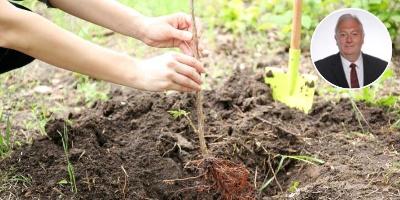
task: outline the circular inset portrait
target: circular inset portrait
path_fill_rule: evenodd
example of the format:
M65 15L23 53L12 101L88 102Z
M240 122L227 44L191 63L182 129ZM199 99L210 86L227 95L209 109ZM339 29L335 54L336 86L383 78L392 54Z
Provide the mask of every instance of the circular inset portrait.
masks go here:
M374 15L364 10L352 8L335 11L322 20L316 28L312 36L310 49L312 62L319 73L324 79L334 86L342 88L362 88L371 84L381 76L387 67L392 57L392 42L388 31L384 24Z

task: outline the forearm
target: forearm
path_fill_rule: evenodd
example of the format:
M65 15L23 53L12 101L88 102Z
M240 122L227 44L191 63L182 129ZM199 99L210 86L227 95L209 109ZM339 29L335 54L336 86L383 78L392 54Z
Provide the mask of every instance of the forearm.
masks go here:
M121 4L114 0L50 0L51 4L56 7L64 11L80 18L114 31L140 40L143 34L141 31L142 24L145 17L136 11L128 7Z
M39 15L19 9L11 8L0 14L0 35L1 39L0 44L5 47L17 50L56 66L69 70L88 75L100 79L127 86L134 87L134 84L132 83L133 77L127 77L128 74L135 74L133 70L132 64L128 65L129 62L134 62L134 60L128 56L101 47L86 41L56 26ZM7 15L13 17L6 17Z

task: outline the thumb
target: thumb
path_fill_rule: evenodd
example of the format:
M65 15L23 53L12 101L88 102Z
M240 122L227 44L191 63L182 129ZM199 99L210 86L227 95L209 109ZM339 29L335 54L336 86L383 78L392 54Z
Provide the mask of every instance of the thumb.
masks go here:
M184 41L191 41L193 36L193 35L190 31L175 29L174 29L170 32L172 32L172 37L179 40Z

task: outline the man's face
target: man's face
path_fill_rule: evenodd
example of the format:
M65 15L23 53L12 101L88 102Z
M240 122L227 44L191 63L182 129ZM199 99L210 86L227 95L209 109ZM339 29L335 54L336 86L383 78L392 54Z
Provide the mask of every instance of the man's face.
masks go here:
M336 33L336 41L339 48L341 54L346 58L358 58L361 52L361 48L363 44L364 40L364 36L361 27L361 25L357 23L357 21L353 19L349 19L341 22L338 27L338 33Z

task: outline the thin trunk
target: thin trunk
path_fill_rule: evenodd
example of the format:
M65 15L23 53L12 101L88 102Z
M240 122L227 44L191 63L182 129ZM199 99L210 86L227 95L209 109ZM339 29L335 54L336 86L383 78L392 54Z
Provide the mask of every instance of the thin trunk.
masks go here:
M202 91L198 91L196 95L196 108L198 120L198 126L197 131L199 139L201 152L204 158L208 157L208 152L204 135L204 121L205 117L203 111L203 96ZM193 37L194 49L192 49L194 55L196 59L200 60L200 56L198 46L198 39L197 30L194 11L194 0L190 0L191 12L193 27Z

